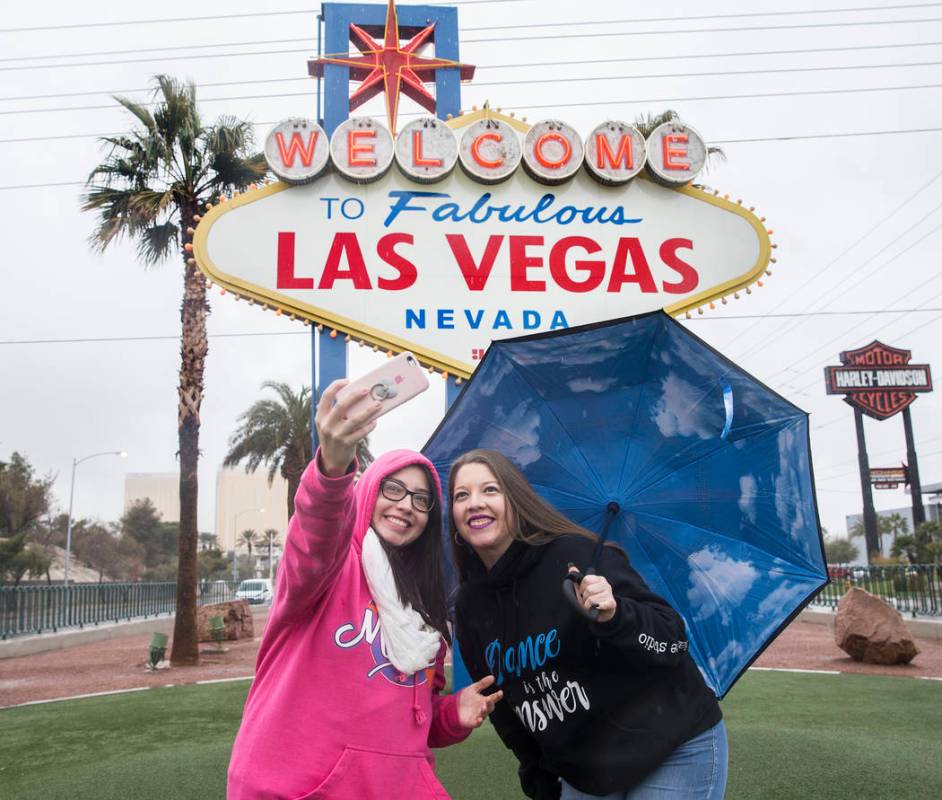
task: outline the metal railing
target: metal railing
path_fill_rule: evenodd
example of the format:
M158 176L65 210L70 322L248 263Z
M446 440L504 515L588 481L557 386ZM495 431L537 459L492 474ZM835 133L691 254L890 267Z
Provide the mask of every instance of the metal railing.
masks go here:
M176 582L154 583L73 583L67 586L58 585L0 586L0 640L18 635L39 633L171 614L175 612ZM237 582L214 581L198 583L198 604L203 605L234 599Z
M831 581L812 601L813 606L835 608L843 595L852 587L858 587L878 597L903 614L913 616L942 616L942 566L930 565L899 565L873 566L829 565L828 570Z

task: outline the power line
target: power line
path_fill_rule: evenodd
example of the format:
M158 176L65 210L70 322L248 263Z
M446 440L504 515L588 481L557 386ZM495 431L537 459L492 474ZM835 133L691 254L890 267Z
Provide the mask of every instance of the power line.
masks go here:
M575 77L557 77L499 81L475 83L470 88L527 84L587 82L682 78L697 77L718 77L736 75L781 74L914 67L941 66L942 61L884 64L849 66L837 66L782 68L761 70L740 70L726 71L647 74L641 75L591 75ZM66 106L32 109L16 109L0 111L0 115L18 115L48 113L65 113L79 111L117 109L114 103L101 105ZM262 83L279 82L274 80L243 81L223 82L213 85L245 85ZM306 93L268 94L263 97L278 97L308 95ZM215 98L201 98L200 102L211 102L241 98L217 97ZM159 101L139 103L146 108L159 105ZM308 78L282 79L293 81L312 80Z
M922 24L942 22L942 17L902 20L882 20L779 26L757 26L676 30L672 29L647 31L606 31L590 33L567 33L532 36L492 37L462 40L462 44L491 44L513 42L542 41L560 39L602 38L636 36L662 36L682 34L703 34L810 29L869 26L880 25ZM286 53L293 52L310 52L310 47L303 50L262 51L254 53L204 54L189 54L181 56L165 56L109 61L62 63L42 65L9 66L0 68L0 71L18 71L71 68L144 62L158 60L165 61L267 54L274 52ZM255 40L233 43L227 46L256 46L269 43L286 43L311 41L306 39ZM62 54L40 57L45 59L62 58L88 58L119 51L92 51L85 53ZM186 49L226 46L217 44L191 45ZM603 20L598 25L608 25L612 22ZM156 48L162 50L177 48Z
M93 343L115 343L157 341L180 341L180 334L172 334L170 335L133 336L99 337L85 337L23 340L0 340L0 345L80 344ZM310 335L310 331L306 329L297 331L261 332L243 332L208 334L208 338L233 338L283 336Z
M302 9L291 11L275 11L182 17L175 17L101 22L13 28L0 29L0 33L17 33L122 26L201 21L295 15L318 14L320 9ZM460 6L527 2L531 0L453 0L443 3L432 2L427 5L440 6ZM898 8L914 8L938 5L938 3L930 3L922 6L916 5L877 7L881 10L890 10Z
M878 230L930 186L942 177L942 170L894 208L889 214L884 216L876 225L870 227L864 234L843 250L820 270L816 272L816 279L820 280L821 276L830 269L848 253ZM803 292L803 286L798 288L773 307L780 308L793 297ZM742 351L741 357L745 357L759 349L754 345ZM778 331L786 332L793 326L785 325L777 327ZM742 333L747 334L758 326L757 322ZM911 226L908 230L896 237L895 241L915 226Z
M7 62L83 58L140 53L212 48L304 43L311 42L311 37L284 39L256 40L216 43L170 45L155 47L117 50L62 53L47 55L12 56L0 58L0 62ZM658 22L671 22L706 19L720 19L745 16L740 14L673 18L579 20L573 21L541 23L529 23L522 25L495 25L464 28L463 32L564 27L604 26ZM885 24L884 21L854 21L792 26L784 26L784 28L827 27ZM661 34L666 32L633 31L629 32L610 32L605 35L646 35L650 33ZM766 30L765 26L729 29L734 31L749 30ZM501 41L505 39L471 39L466 42ZM709 32L700 30L688 31L675 29L672 33ZM913 22L942 21L941 17L925 20L912 20ZM911 20L893 20L894 25L906 23ZM767 29L776 30L783 29L783 26L773 26ZM940 6L942 3L933 3L932 6ZM711 32L725 29L708 29ZM529 38L545 38L541 37L524 37ZM277 12L282 14L290 12ZM560 38L555 36L547 38Z
M899 335L893 337L894 341L901 341L916 332L942 319L942 314L930 319L911 329ZM918 286L895 301L914 293L935 278L931 276L929 279ZM801 392L817 384L817 378L797 388L796 391ZM942 296L942 292L938 292L925 302L930 302L937 299ZM812 367L802 371L796 374L803 374L816 368ZM842 337L836 337L827 344L832 344ZM906 312L898 309L891 312L899 314ZM868 322L873 317L869 317L860 324ZM818 353L823 348L819 348L812 353ZM866 340L869 336L865 337L860 337L862 341ZM822 365L816 367L820 369Z
M725 28L687 29L673 29L649 31L634 31L569 34L553 34L525 37L495 37L463 40L461 44L482 43L492 43L536 41L563 38L567 39L582 38L603 38L623 36L633 36L730 33L741 32L775 31L854 27L866 27L878 25L920 24L938 22L942 22L942 18L921 18L917 19L856 21L850 22L817 23L777 26L745 26ZM604 22L598 24L610 24Z
M822 134L786 135L771 137L763 137L710 140L712 144L787 142L824 139L926 133L935 133L942 132L942 127L932 127L930 128L872 131L860 131ZM101 138L121 135L123 131L109 133L81 134L62 135L42 137L28 137L5 139L0 139L0 144L9 143L36 143L59 140ZM0 191L16 189L41 188L70 185L84 185L84 181L28 184L8 186L0 186ZM276 121L250 123L257 127L276 125ZM565 107L565 103L558 107Z
M888 261L879 268L881 269L888 265L935 233L942 229L941 223L895 255ZM927 285L940 277L940 273L935 273L913 288L891 301L891 305L898 302L921 290ZM845 335L841 334L829 340L812 351L812 355L825 350ZM773 376L783 373L802 362L796 361L783 368L779 369ZM858 324L864 324L870 320L868 319ZM808 367L803 371L807 371L815 367ZM930 300L934 299L940 295L935 295ZM896 313L903 313L897 309Z
M819 308L827 307L832 301L828 298L836 292L846 293L892 263L938 229L934 229L924 236L872 270L860 275L862 269L872 262L911 232L942 207L941 202L894 237L875 253L855 267L854 272L859 275L859 279L849 287L838 282L820 295L813 302ZM883 221L887 221L903 207L942 176L940 172L887 216ZM847 252L869 236L868 233L844 251L826 266L822 273L832 266ZM738 358L746 358L761 348L762 344L756 343L740 353ZM795 329L797 325L787 323L777 329L779 337ZM877 230L881 225L877 225L872 230Z
M908 313L942 311L942 307L936 308L883 309L867 310L850 310L801 312L772 314L759 314L716 316L708 316L708 315L692 317L684 322L699 321L712 321L758 319L824 317L835 316L839 317L866 314L883 314L907 312Z
M710 58L749 57L772 55L804 55L814 53L825 53L941 46L942 42L931 42L856 46L832 48L811 48L741 52L701 53L561 61L517 63L476 66L477 71L497 69L510 69L554 66L589 65L674 60L688 60ZM880 65L836 66L805 68L760 69L754 70L651 74L640 76L623 76L627 79L731 75L748 74L770 74L781 72L817 71L915 66L933 66L940 62L916 62L908 64L901 63ZM0 97L1 102L102 95L121 95L137 93L153 93L153 87L132 88ZM311 81L310 76L251 80L212 82L197 84L197 89L226 86L265 84L284 82ZM272 51L279 53L310 52L307 50ZM260 53L246 53L234 55L257 55ZM470 85L495 85L490 83Z
M0 345L27 345L50 344L94 343L179 340L179 333L170 335L94 337L10 340L0 340ZM243 332L212 334L210 338L254 337L261 336L299 335L309 331L299 331L253 332ZM872 313L897 313L886 310L850 310L835 312L803 313L799 316L844 315L856 315ZM903 309L909 312L942 312L942 308L932 308ZM752 319L762 315L740 315L727 317L717 317L712 319Z
M517 109L538 109L568 107L582 107L602 105L610 107L614 104L643 104L693 102L728 100L749 100L753 99L871 93L936 89L942 88L942 83L904 85L877 87L872 86L836 89L812 89L787 92L763 92L729 95L697 95L677 97L610 99L565 103L533 104L516 104ZM257 95L238 95L219 97L201 98L199 103L255 100L269 100L302 97L311 98L311 92L288 92ZM110 109L121 110L120 106L113 104L98 106L76 107L61 110L65 111ZM488 86L502 85L507 82L494 82Z
M664 55L608 59L591 59L572 61L536 62L517 64L478 65L477 70L498 69L513 67L531 67L633 62L687 59L716 58L774 55L790 55L814 53L823 53L939 46L942 42L899 43L897 44L861 45L841 47L785 49L786 50L766 50L746 52ZM153 57L125 60L94 62L66 65L71 67L88 66L117 65L158 61L162 62L171 61L287 54L311 53L311 48L292 49L214 54L188 54L180 56ZM0 70L47 69L58 68L64 65L55 64L29 67L0 68Z

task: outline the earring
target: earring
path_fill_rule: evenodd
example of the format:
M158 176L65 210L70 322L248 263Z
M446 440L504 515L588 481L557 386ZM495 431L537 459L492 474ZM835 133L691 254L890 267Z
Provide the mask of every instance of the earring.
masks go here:
M460 547L464 546L464 542L459 536L456 529L453 533L453 539L456 545Z

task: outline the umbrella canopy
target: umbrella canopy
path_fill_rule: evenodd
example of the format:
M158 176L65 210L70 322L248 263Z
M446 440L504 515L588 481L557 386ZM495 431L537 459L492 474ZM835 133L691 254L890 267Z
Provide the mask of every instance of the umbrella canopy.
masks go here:
M495 342L424 449L446 483L452 461L467 450L480 447L498 450L520 467L538 493L563 513L590 530L601 531L610 502L621 508L609 527L609 538L619 543L652 590L668 600L686 621L691 653L710 687L722 698L743 671L828 580L813 485L807 414L752 377L661 311L601 324Z

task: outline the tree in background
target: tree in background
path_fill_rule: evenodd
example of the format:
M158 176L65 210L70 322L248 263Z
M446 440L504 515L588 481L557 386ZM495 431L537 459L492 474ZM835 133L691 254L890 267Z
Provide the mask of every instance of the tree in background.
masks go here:
M136 501L125 511L119 523L121 535L138 543L143 549L145 567L152 569L162 567L173 559L178 550L178 527L176 523L163 522L159 513L150 498L143 498Z
M241 544L247 548L249 565L250 569L253 567L252 556L253 548L259 544L259 540L256 533L253 529L247 529L240 532L237 542L237 546Z
M99 582L103 581L106 574L112 579L119 579L123 577L123 559L117 537L100 524L94 523L85 525L77 532L73 526L73 548L76 559L83 562L99 573Z
M910 534L909 525L908 521L904 516L897 512L889 515L881 515L879 525L880 532L892 535L894 542L899 535Z
M27 573L38 578L49 569L50 560L40 545L28 539L40 527L43 517L48 514L51 503L52 477L37 478L32 467L24 456L14 451L9 461L0 461L0 582L10 581L17 585Z
M273 552L276 547L280 547L280 541L278 540L279 532L273 528L269 528L264 531L261 540L261 544L266 548L266 552L269 562L269 575L274 576L274 566L272 563L274 556Z
M41 577L49 569L50 561L39 544L27 542L25 532L9 538L0 539L0 583L12 582L14 586L18 585L27 573L32 577Z
M294 512L294 499L304 470L312 458L311 395L309 387L303 386L296 394L286 382L265 381L260 388L275 392L276 398L259 400L239 416L239 426L229 439L229 449L223 466L232 467L246 460L245 472L255 472L263 463L268 467L268 481L270 486L277 472L287 481L287 507L289 520ZM362 470L374 459L368 448L368 442L365 438L358 444L357 457Z
M917 526L914 533L897 537L892 549L892 554L897 557L904 557L912 564L942 564L942 523L930 521Z
M859 551L856 545L851 542L847 539L837 538L832 539L825 539L825 550L828 564L841 564L850 562L857 558Z
M32 467L26 458L17 452L13 452L9 462L0 461L0 537L12 537L22 533L29 533L48 512L51 504L51 495L52 477L36 478Z
M180 500L179 575L171 662L177 665L198 663L199 655L196 621L197 585L197 519L200 410L203 392L205 359L208 351L205 320L209 312L206 280L191 257L193 219L207 202L216 203L222 195L245 189L268 171L262 154L251 154L253 140L251 123L225 116L212 125L204 123L198 111L195 86L160 74L155 80L153 113L147 106L122 97L114 99L133 116L137 124L128 134L102 138L109 151L104 161L90 172L82 209L98 213L99 223L91 238L92 246L101 252L124 235L136 241L139 258L147 265L155 265L176 251L182 255L184 282L181 309L181 363L178 388L178 433L180 472Z
M198 557L198 574L201 581L218 580L228 580L231 572L231 559L216 547L200 550Z

